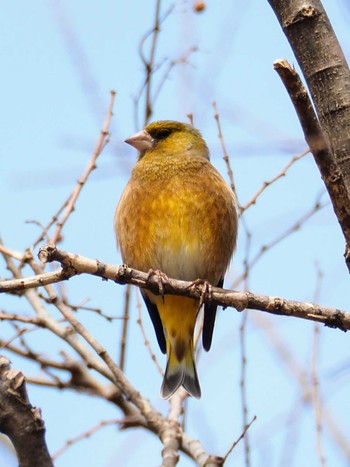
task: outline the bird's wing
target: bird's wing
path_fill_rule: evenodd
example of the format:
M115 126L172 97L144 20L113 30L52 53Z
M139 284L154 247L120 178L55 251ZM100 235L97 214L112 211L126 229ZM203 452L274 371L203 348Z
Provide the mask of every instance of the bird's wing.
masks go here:
M154 303L153 304L147 294L143 291L141 291L142 296L144 300L150 316L156 335L158 343L162 353L166 354L166 342L162 323L159 314L157 307Z
M206 351L209 351L211 346L216 314L217 308L217 304L206 303L204 306L204 318L202 336L203 346ZM216 287L222 288L224 281L224 277L222 277L218 283Z

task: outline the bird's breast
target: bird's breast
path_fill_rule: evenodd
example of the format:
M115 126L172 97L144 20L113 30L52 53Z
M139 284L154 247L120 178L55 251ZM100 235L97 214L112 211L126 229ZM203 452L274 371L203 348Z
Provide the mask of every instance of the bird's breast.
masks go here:
M147 272L150 269L159 269L170 277L186 280L202 278L216 284L227 269L236 242L237 218L234 205L233 194L216 170L208 163L204 170L194 171L190 175L179 171L170 177L149 180L145 178L131 178L119 204L116 215L116 225L118 239L124 261L130 266Z

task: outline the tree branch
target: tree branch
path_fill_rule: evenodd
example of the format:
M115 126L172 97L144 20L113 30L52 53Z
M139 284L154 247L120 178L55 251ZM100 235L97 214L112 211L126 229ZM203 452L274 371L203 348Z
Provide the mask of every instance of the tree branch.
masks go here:
M333 165L331 175L340 187L335 195L341 199L336 201L331 193L333 205L341 206L340 210L334 209L346 240L345 260L350 272L350 108L350 72L346 61L330 22L320 0L268 0L277 17L286 36L291 46L305 78L314 103L322 131L329 143Z
M119 284L130 284L147 289L158 295L162 293L156 280L149 274L129 268L125 265L115 266L57 249L55 245L49 244L39 250L39 257L42 263L56 261L61 263L62 269L26 278L10 280L0 282L0 293L18 291L22 291L29 288L34 288L62 281L83 273L98 276L106 280L112 280ZM350 329L350 313L341 310L324 307L315 304L289 300L282 298L251 293L228 290L213 287L210 300L224 307L232 307L239 311L246 309L258 310L281 316L291 316L323 323L327 326L345 331ZM163 289L164 293L198 298L202 297L202 286L187 282L169 278Z
M350 246L350 204L348 200L347 189L344 179L330 152L328 145L306 89L297 73L286 60L279 60L274 63L274 67L284 84L295 109L305 137L305 139L310 148L332 202L334 211L343 231L346 242ZM348 268L350 266L349 259L347 259Z
M52 467L53 465L47 447L45 440L45 428L40 409L31 406L26 391L25 379L22 373L15 370L11 370L9 360L0 355L0 431L9 437L13 444L17 454L20 467Z

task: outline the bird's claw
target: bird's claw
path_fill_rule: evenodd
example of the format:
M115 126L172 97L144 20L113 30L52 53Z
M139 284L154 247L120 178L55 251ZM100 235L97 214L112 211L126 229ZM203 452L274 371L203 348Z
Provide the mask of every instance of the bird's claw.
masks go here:
M169 284L169 280L167 275L161 271L157 269L155 270L151 269L148 271L147 284L152 286L152 285L156 284L157 287L160 295L162 296L163 300L164 300L165 289L165 285Z
M212 294L212 285L207 281L203 279L197 279L191 283L189 287L190 288L197 288L200 286L200 297L199 310L203 305L204 303L211 300Z

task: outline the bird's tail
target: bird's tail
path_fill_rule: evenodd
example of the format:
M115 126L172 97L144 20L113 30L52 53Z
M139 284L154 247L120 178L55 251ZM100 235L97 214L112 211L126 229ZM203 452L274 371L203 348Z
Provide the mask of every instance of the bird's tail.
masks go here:
M194 358L193 340L192 337L187 346L182 343L183 352L178 352L179 342L172 342L172 339L168 339L167 348L168 360L162 385L161 390L161 396L165 399L170 398L180 386L183 386L190 395L196 398L200 398L201 394L201 391L196 369Z

